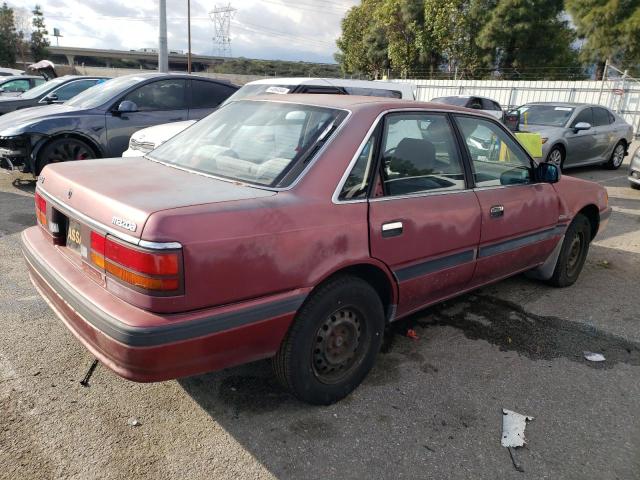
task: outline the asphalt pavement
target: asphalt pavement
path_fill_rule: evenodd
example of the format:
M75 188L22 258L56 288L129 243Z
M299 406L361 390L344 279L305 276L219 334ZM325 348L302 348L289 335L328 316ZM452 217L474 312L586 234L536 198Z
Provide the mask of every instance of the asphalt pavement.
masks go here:
M614 211L608 229L596 238L579 281L568 289L554 289L521 275L426 310L390 327L375 369L353 395L331 407L312 407L296 401L278 386L266 361L205 375L154 384L136 384L122 379L99 365L87 389L78 384L93 359L58 320L30 284L19 248L19 231L33 223L33 182L0 173L0 479L131 479L135 478L236 479L272 478L287 479L401 479L640 479L640 244L640 191L630 190L626 180L627 157L621 170L609 171L592 167L567 172L606 185ZM517 472L506 448L501 446L502 407L535 417L526 427L527 446L513 451L524 472ZM583 351L602 352L607 361L592 364L583 358ZM407 330L414 329L418 338L408 338Z

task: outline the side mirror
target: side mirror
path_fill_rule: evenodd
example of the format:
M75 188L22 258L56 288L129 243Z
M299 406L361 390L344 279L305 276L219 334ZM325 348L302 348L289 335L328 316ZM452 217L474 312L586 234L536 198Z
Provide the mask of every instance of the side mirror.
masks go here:
M514 110L504 114L504 121L503 119L505 125L510 131L515 132L519 131L520 117L521 115L519 110Z
M58 101L58 97L57 94L53 93L46 96L45 96L43 100L47 103L50 104L55 102Z
M558 166L554 164L544 162L539 164L536 170L536 176L538 181L546 183L558 183L560 175L560 170Z
M573 126L575 132L577 133L578 131L587 130L591 129L591 124L587 122L579 122Z
M126 100L121 102L118 106L116 110L116 112L120 114L125 113L130 113L137 112L138 110L136 103L131 101Z

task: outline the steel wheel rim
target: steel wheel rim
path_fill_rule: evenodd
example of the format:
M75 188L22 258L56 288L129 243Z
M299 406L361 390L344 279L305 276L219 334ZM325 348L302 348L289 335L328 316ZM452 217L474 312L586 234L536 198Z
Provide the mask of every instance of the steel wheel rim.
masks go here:
M582 232L576 232L572 240L569 248L569 252L567 260L567 275L571 277L574 275L578 267L582 255L583 245L584 240Z
M353 307L342 307L334 312L325 319L316 332L312 348L312 369L317 379L326 384L334 384L339 382L350 375L361 362L365 354L368 339L364 317Z
M562 156L560 150L556 149L554 149L549 156L549 163L553 164L559 167L561 166L562 160Z
M622 145L618 145L615 149L614 151L613 158L613 165L617 167L621 165L623 161L624 157L624 148Z
M93 153L82 143L75 141L70 141L57 144L46 160L49 163L56 163L64 161L77 160L81 160L93 158Z

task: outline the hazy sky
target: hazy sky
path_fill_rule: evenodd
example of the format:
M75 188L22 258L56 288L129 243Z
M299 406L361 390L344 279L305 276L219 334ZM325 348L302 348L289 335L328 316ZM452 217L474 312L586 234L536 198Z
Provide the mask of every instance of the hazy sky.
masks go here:
M231 24L232 55L259 58L332 62L336 50L335 41L340 32L340 22L346 11L360 0L238 0L211 2L200 0L191 0L192 30L192 49L194 53L211 55L215 53L212 40L214 29L208 14L216 6L226 6L228 2L237 10ZM61 32L60 45L93 48L108 48L128 50L146 47L158 47L158 0L36 0L42 7L49 34L56 26ZM175 50L187 50L187 0L167 0L169 48ZM24 0L9 0L9 4L15 8L24 7L33 8ZM56 45L55 38L50 37L51 44Z

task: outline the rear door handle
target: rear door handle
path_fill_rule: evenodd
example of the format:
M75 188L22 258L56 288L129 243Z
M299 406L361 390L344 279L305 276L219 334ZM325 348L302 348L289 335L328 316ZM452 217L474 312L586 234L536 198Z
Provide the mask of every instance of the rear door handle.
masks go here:
M382 237L387 238L401 235L403 232L403 223L400 221L391 222L382 224Z
M502 205L495 205L490 208L490 216L493 218L502 217L504 214L504 206Z

